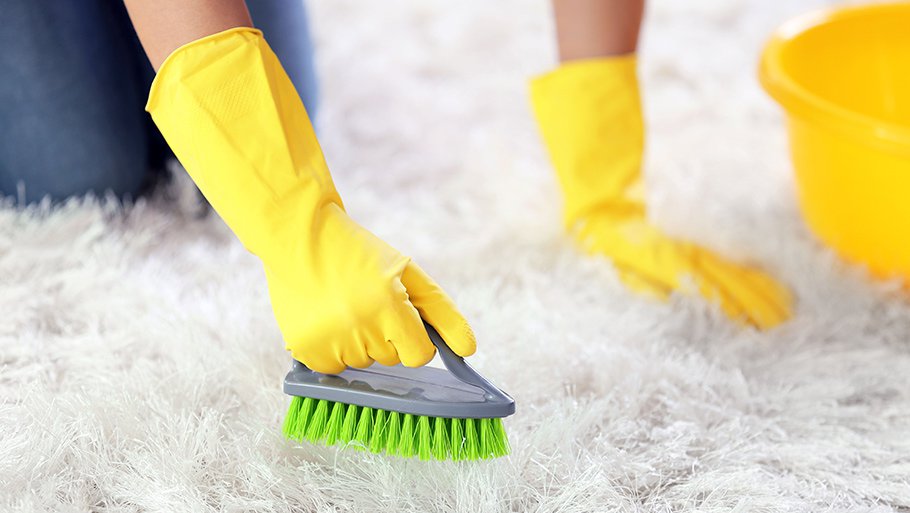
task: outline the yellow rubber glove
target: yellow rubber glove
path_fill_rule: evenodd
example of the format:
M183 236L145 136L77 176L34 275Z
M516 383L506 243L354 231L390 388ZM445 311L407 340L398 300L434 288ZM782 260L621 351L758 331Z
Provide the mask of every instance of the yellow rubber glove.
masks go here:
M421 317L436 328L456 354L467 356L476 350L473 332L450 298L418 266L353 221L344 210L302 102L278 60L257 29L236 28L198 40L176 50L162 66L152 86L147 108L166 140L207 199L248 250L259 256L265 267L273 309L287 346L294 358L320 373L338 373L347 366L365 367L376 361L386 365L423 366L436 352L421 322Z
M664 298L690 281L708 300L717 301L731 318L763 328L772 327L790 317L791 299L788 290L766 275L726 261L709 251L689 243L670 239L648 222L642 193L641 168L644 136L635 58L631 55L569 63L531 82L531 95L536 117L564 194L566 225L587 252L606 256L613 261L623 282L633 290Z

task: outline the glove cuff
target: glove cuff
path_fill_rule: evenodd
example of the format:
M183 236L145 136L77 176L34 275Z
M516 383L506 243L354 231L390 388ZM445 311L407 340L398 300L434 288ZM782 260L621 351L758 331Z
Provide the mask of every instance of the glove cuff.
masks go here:
M250 251L258 254L289 225L307 226L308 219L328 203L341 204L307 113L291 81L259 30L241 27L208 36L178 48L163 63L152 85L146 108L175 154L209 202Z
M644 138L644 131L637 75L637 58L633 55L576 61L560 65L557 69L533 80L530 85L531 99L538 124L565 198L565 222L570 227L591 210L602 206L626 202L623 197L629 187L640 178Z

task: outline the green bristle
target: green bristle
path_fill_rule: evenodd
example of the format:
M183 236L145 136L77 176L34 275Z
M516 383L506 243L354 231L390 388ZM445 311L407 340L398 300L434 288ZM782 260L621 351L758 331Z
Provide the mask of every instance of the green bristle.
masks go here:
M372 430L373 408L363 407L360 413L358 422L353 441L358 443L352 445L358 449L367 449L371 438Z
M292 438L299 440L303 440L305 437L306 429L310 421L312 414L316 407L317 400L308 397L302 399L295 420L295 424L293 428L293 434Z
M452 459L457 461L463 459L464 459L464 448L463 419L454 418L450 420L450 438Z
M328 401L318 400L314 410L306 426L306 438L312 442L316 442L322 439L325 435L325 429L328 418Z
M332 402L331 412L327 423L325 433L326 431L325 444L328 445L334 445L339 440L339 436L342 430L344 419L345 405L342 403Z
M510 452L510 448L507 435L505 431L500 418L496 418L491 421L492 428L494 435L494 439L496 443L494 450L494 456L497 457L508 455Z
M307 397L304 400L298 421L298 429L300 434L301 440L305 437L306 431L311 423L318 405L320 401L314 398Z
M418 457L422 460L478 460L509 455L510 449L507 436L501 419L465 419L428 417L356 406L295 396L291 402L282 429L287 438L315 442L323 440L326 445L349 442L356 448L406 457Z
M385 447L385 451L390 454L398 454L398 447L400 439L401 421L402 415L396 411L390 411L387 426L388 426Z
M480 438L480 457L485 459L493 456L496 452L495 447L496 443L491 421L491 419L481 419L477 422Z
M373 430L370 441L369 450L375 453L380 453L384 448L387 429L386 411L381 409L375 410L375 415L373 425Z
M464 434L465 432L464 455L466 460L475 460L479 458L480 449L479 444L479 439L476 428L475 419L467 418L465 421Z
M296 426L299 416L299 412L303 399L300 397L294 396L289 407L282 429L285 436L290 439L296 438L295 434L296 432Z
M449 445L448 428L446 419L438 417L434 419L434 431L432 441L432 454L435 459L440 460L444 460L447 458L449 451Z
M414 415L410 414L405 414L402 422L399 445L399 454L403 457L412 457L416 454L415 439L416 433L415 428Z
M351 404L348 405L345 413L341 431L338 437L339 441L343 443L347 443L353 439L358 418L359 408L358 406Z
M432 455L431 439L432 435L429 416L419 416L417 419L417 435L416 439L417 445L417 455L422 460L429 460Z

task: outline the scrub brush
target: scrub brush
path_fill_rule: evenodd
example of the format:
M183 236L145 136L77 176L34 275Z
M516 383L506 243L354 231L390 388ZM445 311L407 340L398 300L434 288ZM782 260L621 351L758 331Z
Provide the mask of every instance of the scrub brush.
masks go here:
M509 445L501 419L515 412L515 400L481 376L447 346L433 327L424 325L446 369L429 367L409 368L399 365L390 367L376 364L367 369L349 368L337 375L328 375L315 372L296 360L284 381L284 392L293 397L283 428L284 435L290 439L330 445L338 445L404 457L418 457L422 460L477 460L503 456L509 453Z

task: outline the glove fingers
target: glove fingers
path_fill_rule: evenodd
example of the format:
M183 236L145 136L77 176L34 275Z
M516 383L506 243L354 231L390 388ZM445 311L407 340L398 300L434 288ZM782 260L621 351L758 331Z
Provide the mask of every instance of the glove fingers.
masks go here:
M790 305L789 292L783 287L768 276L747 268L742 268L718 259L708 254L700 254L695 264L699 274L714 288L725 303L725 308L736 312L748 322L761 329L768 329L786 320L790 315Z
M410 301L419 312L421 317L436 329L449 347L458 355L464 357L469 356L476 351L476 339L472 329L448 295L414 262L410 262L403 273L401 279L406 288Z
M650 274L634 265L629 265L616 259L613 264L621 281L630 289L640 294L649 295L661 300L666 300L673 291L673 285L666 282L654 274Z
M765 329L775 326L789 318L792 304L789 291L768 275L746 267L739 266L721 258L709 251L689 243L670 239L655 227L647 223L643 216L643 210L638 212L631 203L620 208L613 207L579 225L577 234L586 250L604 255L612 259L624 284L637 292L649 293L660 298L666 298L674 289L686 293L699 293L707 299L717 301L728 317ZM689 282L680 278L690 276L697 287L697 291L687 286Z
M408 367L416 367L423 366L431 360L435 354L435 348L431 342L418 312L410 302L405 299L395 305L391 314L387 319L383 331L387 342L393 346L402 364Z
M761 329L769 329L782 323L791 317L792 307L792 298L788 289L772 278L762 273L748 269L744 269L738 275L738 283L743 285L742 301L750 311L750 317L756 326Z
M345 370L346 366L344 362L340 359L332 355L323 354L319 351L311 351L304 350L293 353L293 357L305 365L312 370L318 372L325 374L337 374Z
M620 278L626 286L636 292L646 294L664 300L680 285L678 277L684 256L678 246L653 227L642 220L643 210L639 212L631 204L614 213L616 217L601 217L588 221L581 225L578 236L582 238L584 248L590 253L601 254L610 259L616 268Z
M368 355L374 360L382 365L389 366L394 366L401 362L394 345L386 340L373 340L368 349Z
M780 315L783 321L792 316L793 304L793 297L790 289L774 278L764 273L755 270L747 269L743 274L742 278L744 282L749 283L755 294L765 299L765 301L774 306Z
M351 343L344 347L343 354L343 361L346 366L357 368L366 368L373 364L374 360L369 356L366 349L362 343Z

